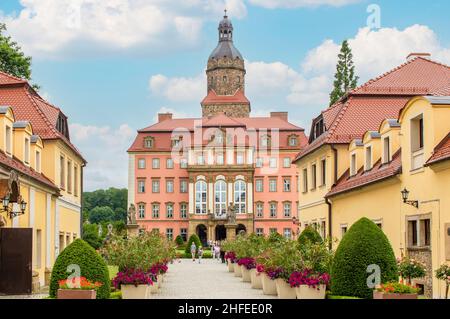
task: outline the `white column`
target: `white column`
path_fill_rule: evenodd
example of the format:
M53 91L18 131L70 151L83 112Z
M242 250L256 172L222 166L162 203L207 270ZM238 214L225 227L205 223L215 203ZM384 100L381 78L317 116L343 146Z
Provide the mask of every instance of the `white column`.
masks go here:
M249 214L253 214L253 206L254 208L253 201L253 183L251 182L250 181L247 185L247 211Z
M189 214L193 214L194 212L195 195L194 190L194 183L190 182L189 183L189 188L188 186L189 192L189 210Z
M47 269L52 267L51 256L51 194L47 194L46 201L46 233L45 237L46 243L46 265ZM56 239L55 237L55 241L56 243Z
M211 213L214 213L214 184L211 182L209 182L208 185L208 208L206 208L211 210Z
M214 154L213 149L208 149L207 154L208 154L207 157L208 157L207 160L208 165L213 165L214 163Z
M29 204L28 202L29 208L29 227L32 228L34 227L35 219L35 189L32 187L30 187L29 190Z
M234 150L232 149L227 149L226 152L226 163L229 165L233 165L234 163Z
M54 232L55 240L55 261L60 252L59 249L60 249L59 244L59 234L60 230L59 228L60 210L60 206L59 199L57 199L55 205L55 219L54 217L55 223L55 234Z
M253 148L249 148L247 152L247 164L249 165L253 164L253 157L254 155Z
M227 205L234 202L233 199L233 182L229 182L228 185L228 200Z
M128 207L135 202L135 155L133 154L129 154L128 173Z

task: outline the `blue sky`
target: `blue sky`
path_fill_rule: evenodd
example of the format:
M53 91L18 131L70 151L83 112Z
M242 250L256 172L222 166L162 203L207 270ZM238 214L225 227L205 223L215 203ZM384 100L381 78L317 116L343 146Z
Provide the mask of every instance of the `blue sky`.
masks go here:
M41 93L51 102L61 107L70 118L72 137L88 159L89 165L86 171L86 186L88 190L109 186L126 187L126 149L134 137L136 130L152 123L158 111L172 111L177 116L200 116L200 99L206 94L203 76L207 58L217 43L217 25L225 5L229 10L235 29L235 44L247 61L247 92L255 115L265 115L274 110L289 111L292 121L308 130L312 118L327 106L327 97L331 88L337 51L342 40L349 39L353 49L358 73L363 81L378 75L405 61L406 55L411 51L431 52L435 60L450 64L450 31L447 14L450 10L450 2L445 0L426 2L420 1L308 0L190 0L181 2L160 0L119 0L111 1L89 0L1 0L0 5L0 19L6 23L10 33L22 46L26 54L33 56L33 80L42 86ZM381 11L380 28L367 28L367 7L376 3ZM98 145L103 145L101 152Z

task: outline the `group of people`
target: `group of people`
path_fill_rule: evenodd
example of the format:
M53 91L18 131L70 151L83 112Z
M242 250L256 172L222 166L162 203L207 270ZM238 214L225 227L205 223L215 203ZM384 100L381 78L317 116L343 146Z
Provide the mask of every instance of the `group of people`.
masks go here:
M217 260L221 260L222 263L225 263L225 252L221 250L220 242L219 241L215 241L209 240L208 245L211 250L212 258ZM202 245L196 246L195 242L192 242L190 249L192 258L193 263L194 262L196 261L196 257L198 257L198 263L201 263L202 258L204 253Z

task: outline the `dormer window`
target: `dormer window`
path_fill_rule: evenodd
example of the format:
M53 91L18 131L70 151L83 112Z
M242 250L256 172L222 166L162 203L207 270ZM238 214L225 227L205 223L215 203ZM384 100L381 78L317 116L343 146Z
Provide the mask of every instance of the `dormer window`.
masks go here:
M260 145L261 143L261 147L268 147L270 146L270 142L271 142L270 136L265 135L265 137L264 135L261 139Z
M11 155L12 153L12 129L10 126L6 126L5 131L5 150L7 154Z
M181 144L181 139L179 138L175 138L177 139L172 139L172 147L179 147Z
M355 153L351 155L350 166L350 174L351 176L355 176L357 173L357 166L356 168L357 163L356 159L356 155Z
M67 120L64 115L60 114L57 121L56 125L56 129L63 135L67 138L69 138Z
M391 160L390 143L390 139L391 138L387 137L383 139L383 164L389 163Z
M365 158L365 171L368 171L372 169L372 148L373 147L370 146L366 147Z
M30 164L30 140L29 138L25 138L24 149L24 161L26 164Z
M324 122L322 118L315 123L314 130L314 139L318 138L320 136L324 133Z
M35 156L35 169L39 174L41 171L41 153L40 151L36 151Z
M296 147L298 145L298 141L297 136L293 136L289 137L289 146L292 147Z
M424 154L423 150L424 146L424 124L423 115L419 115L419 116L411 120L410 126L411 128L410 137L411 135L411 144L412 170L417 169L423 167L424 161Z
M145 138L144 139L144 148L150 149L154 147L154 139L151 137L147 137Z

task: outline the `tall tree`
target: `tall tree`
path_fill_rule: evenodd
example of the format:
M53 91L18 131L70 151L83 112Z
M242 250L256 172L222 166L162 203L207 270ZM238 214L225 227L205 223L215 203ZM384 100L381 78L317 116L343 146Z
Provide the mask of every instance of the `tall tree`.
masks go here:
M352 51L346 39L342 44L340 53L339 53L336 73L335 75L334 88L330 95L330 105L332 105L338 101L344 95L351 90L357 87L357 84L359 77L355 75L355 68L353 60L353 56Z
M31 76L32 72L31 68L32 58L25 55L22 51L21 47L9 36L5 34L7 30L6 25L0 22L0 70L11 75L27 80L31 80ZM35 90L39 89L39 85L32 85Z

